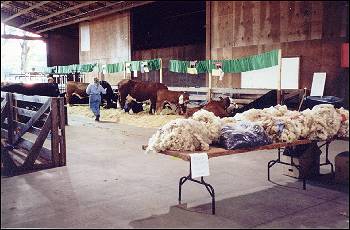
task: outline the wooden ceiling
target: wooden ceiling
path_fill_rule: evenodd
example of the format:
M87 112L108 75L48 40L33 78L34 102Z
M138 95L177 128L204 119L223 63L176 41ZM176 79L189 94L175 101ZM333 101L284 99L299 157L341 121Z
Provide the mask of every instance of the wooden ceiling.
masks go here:
M67 26L81 22L86 21L136 7L154 2L155 1L1 1L1 19L2 23L34 33L42 35L48 32L48 31Z

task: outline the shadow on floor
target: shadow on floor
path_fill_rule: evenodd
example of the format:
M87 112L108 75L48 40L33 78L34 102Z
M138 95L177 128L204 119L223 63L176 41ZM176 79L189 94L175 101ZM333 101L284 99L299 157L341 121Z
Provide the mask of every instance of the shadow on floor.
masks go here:
M339 227L339 223L342 223L344 228L348 227L348 216L341 215L338 213L348 213L348 203L334 204L333 200L348 196L348 185L330 184L328 190L317 185L321 182L315 181L309 181L305 190L303 190L300 182L296 181L285 186L276 186L271 188L248 194L216 201L216 214L211 216L211 202L198 206L187 208L185 204L170 207L169 212L165 214L152 216L147 218L133 221L128 224L134 228L258 228L268 224L285 221L286 228L303 227L309 228L330 227L330 228ZM323 204L327 207L327 217L323 218L319 216L321 211L319 209L323 210ZM329 188L337 188L333 195ZM210 197L208 193L208 201L210 201ZM294 218L297 221L289 221ZM308 192L308 185L310 190ZM294 189L299 187L301 189ZM343 191L342 193L336 191ZM302 214L300 218L299 214Z
M306 189L307 189L309 185L318 187L332 190L347 193L348 195L349 191L349 185L347 184L336 183L334 179L334 175L331 173L327 173L329 174L321 174L312 178L308 178L306 181ZM298 189L302 189L302 180L299 180L299 182L296 182L291 185L286 185L280 184L271 180L270 182L281 187Z

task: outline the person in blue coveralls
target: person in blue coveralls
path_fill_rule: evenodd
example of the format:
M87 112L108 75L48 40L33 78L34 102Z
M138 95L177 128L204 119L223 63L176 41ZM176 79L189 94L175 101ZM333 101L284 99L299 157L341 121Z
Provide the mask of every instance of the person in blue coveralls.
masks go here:
M95 121L99 121L100 115L100 109L101 97L101 93L104 94L106 94L107 88L106 89L101 86L98 78L94 78L94 82L89 84L86 90L86 92L89 96L89 104L90 108L94 114L96 116Z

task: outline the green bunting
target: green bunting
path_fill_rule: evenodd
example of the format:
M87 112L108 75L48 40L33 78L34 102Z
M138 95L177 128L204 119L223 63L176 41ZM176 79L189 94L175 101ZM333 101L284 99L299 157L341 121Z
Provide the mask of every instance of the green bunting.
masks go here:
M56 73L63 74L79 72L85 73L89 72L93 72L95 70L99 72L102 72L102 65L100 64L72 64L74 65L60 66L46 67L43 71L46 73ZM134 71L141 71L141 62L147 62L149 71L155 70L159 70L161 65L161 60L159 59L151 59L149 60L133 61L129 62L131 63L131 70ZM106 64L106 72L109 73L114 73L123 72L125 67L125 62L118 62L120 63L110 64Z
M261 54L232 60L212 60L198 61L196 64L196 68L198 73L207 73L211 72L211 70L215 68L215 62L222 62L222 69L224 73L237 73L266 68L274 66L278 64L278 50L274 50L272 51ZM187 69L189 66L190 61L170 60L169 63L169 71L173 72L182 73L187 73Z

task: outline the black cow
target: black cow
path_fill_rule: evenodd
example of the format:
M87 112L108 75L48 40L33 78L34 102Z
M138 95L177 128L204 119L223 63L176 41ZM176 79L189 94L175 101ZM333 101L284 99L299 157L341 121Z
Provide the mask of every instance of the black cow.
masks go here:
M73 104L77 102L77 101L72 100L74 96L78 97L81 101L78 104L83 103L84 99L87 104L89 95L85 92L89 84L87 83L68 81L66 85L67 90L66 91L66 95L67 103L69 104ZM107 103L106 108L110 108L113 107L113 101L117 103L118 97L114 92L110 84L106 81L100 81L100 85L104 88L107 88L106 94L102 94L102 101L106 101Z
M6 92L16 93L26 95L32 96L35 95L41 96L56 97L63 96L63 94L60 94L59 88L57 83L1 83L1 91ZM18 107L36 111L41 107L41 103L30 102L18 100L17 105ZM25 116L19 115L18 114L19 121L22 122L27 122L30 118ZM43 122L39 120L33 125L37 127L42 127Z
M1 91L15 93L27 95L36 95L43 96L56 97L60 96L60 92L57 83L2 83L1 86Z
M129 112L131 109L133 113L138 113L142 111L143 111L143 103L141 102L137 102L133 100L129 101L131 102L126 102L124 107L124 111L127 112Z

